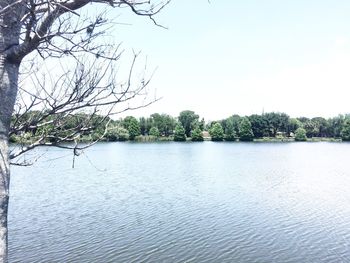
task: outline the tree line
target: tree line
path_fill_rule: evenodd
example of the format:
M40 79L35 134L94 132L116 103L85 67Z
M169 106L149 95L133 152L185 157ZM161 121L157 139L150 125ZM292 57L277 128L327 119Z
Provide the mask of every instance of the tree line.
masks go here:
M92 118L86 114L72 114L59 119L59 123L52 120L50 125L36 126L33 128L29 125L18 134L13 134L10 138L11 142L20 143L27 143L43 136L44 133L55 134L52 139L62 138L74 128L80 125L90 128L81 131L77 138L81 141L92 141L102 139L106 141L142 141L165 140L184 141L188 140L197 141L209 140L216 141L251 141L255 139L270 138L277 138L281 139L286 138L294 139L298 141L305 141L309 138L317 137L341 139L345 141L350 141L350 115L340 115L328 119L321 117L308 118L304 117L294 118L289 117L286 113L280 113L274 112L245 116L233 115L225 119L207 122L192 110L184 110L176 117L166 114L155 113L147 117L136 118L132 116L128 116L122 119L114 120L108 118L96 116ZM30 123L35 117L38 112L32 111L20 118L12 118L17 122Z

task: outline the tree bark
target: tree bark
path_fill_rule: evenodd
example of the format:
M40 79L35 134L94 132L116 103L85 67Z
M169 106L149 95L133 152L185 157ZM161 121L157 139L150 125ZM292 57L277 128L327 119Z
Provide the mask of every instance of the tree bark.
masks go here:
M10 127L11 118L17 94L20 59L14 60L6 55L6 50L7 50L14 45L18 45L20 30L20 21L17 19L20 12L16 13L13 9L5 15L0 16L0 263L8 263L8 237L7 220L9 197L10 169L9 158L9 150L8 135ZM2 8L10 3L10 1L4 0L0 0L0 7Z
M10 171L9 164L9 151L8 134L10 127L11 116L16 98L19 69L19 64L10 62L0 55L0 79L2 80L0 83L0 263L7 262L8 241L7 220L9 196Z
M8 163L9 163L7 154L8 150L8 144L6 139L2 138L0 140L0 180L0 262L4 262L4 263L8 262L8 239L7 218L8 212L9 190L9 180L10 176Z
M7 235L8 237L7 228L7 218L9 195L10 172L9 165L9 158L8 135L10 126L11 116L16 98L19 69L19 65L8 62L0 56L0 78L2 81L0 84L0 262L7 262Z

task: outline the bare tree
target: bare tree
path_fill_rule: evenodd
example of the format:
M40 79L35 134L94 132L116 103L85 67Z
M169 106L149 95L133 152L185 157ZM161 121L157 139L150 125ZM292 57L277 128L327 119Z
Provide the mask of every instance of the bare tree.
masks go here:
M41 145L49 145L72 148L76 152L80 147L76 144L78 136L93 129L95 124L105 124L106 130L109 122L107 115L117 112L116 105L124 104L123 110L129 109L128 101L143 93L149 82L148 78L140 78L138 83L133 83L133 71L137 54L133 59L125 82L121 82L115 78L114 70L114 63L119 60L120 52L111 52L112 46L105 45L93 40L104 34L105 27L107 22L102 14L95 17L83 17L79 12L89 4L100 4L117 8L128 8L137 15L147 17L157 25L154 16L158 13L168 4L169 0L154 3L148 0L0 0L0 262L8 262L7 231L7 216L9 196L10 168L10 160L16 160L21 154ZM24 86L19 86L20 69L23 73L29 68L26 59L30 53L31 59L38 57L42 59L68 57L75 61L75 70L62 72L57 80L50 80L50 84L38 77L30 70L31 76L36 82L36 90L31 90ZM31 144L23 146L9 153L9 136L33 129L42 129L39 134ZM60 130L68 116L81 112L83 109L89 112L79 124L64 131ZM82 60L82 54L87 54L95 58L89 66L87 62ZM41 109L37 113L24 121L23 116L34 109ZM60 143L69 141L75 144L66 147ZM104 110L104 117L94 118ZM47 89L51 84L53 88Z
M72 69L65 70L54 78L46 71L40 73L31 71L27 73L33 84L28 86L28 78L19 88L17 98L12 117L9 134L10 138L15 137L16 143L11 149L9 157L12 165L28 166L34 162L27 158L23 160L19 158L25 153L39 146L53 146L73 150L73 155L78 155L80 151L89 147L104 138L110 128L111 116L127 111L147 106L156 101L157 97L149 97L149 93L147 88L152 76L147 77L144 72L138 72L136 77L134 71L135 64L139 54L134 54L125 77L120 75L113 65L119 60L95 58L76 61ZM82 141L82 136L86 137L90 136L90 139ZM130 105L130 101L135 102Z

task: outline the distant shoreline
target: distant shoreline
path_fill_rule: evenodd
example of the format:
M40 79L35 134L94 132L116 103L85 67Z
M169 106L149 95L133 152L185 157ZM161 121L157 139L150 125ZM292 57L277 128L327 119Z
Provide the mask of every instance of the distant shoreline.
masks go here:
M305 141L296 141L295 138L288 137L284 138L262 137L264 138L255 138L251 141L242 141L238 139L231 141L224 140L222 141L213 141L209 138L206 138L202 141L193 141L189 138L181 143L198 143L211 141L213 142L226 143L252 143L256 142L263 143L289 143L293 142L297 143L304 142L348 142L341 139L342 138L337 138L317 137L309 138ZM174 142L173 136L167 137L158 137L158 138L151 136L137 136L134 140L112 141L105 140L101 140L98 142L105 143L123 142L142 143L165 142ZM9 142L13 145L29 145L34 142L30 140L23 142ZM94 142L88 138L83 138L78 142L83 144L88 143ZM69 144L72 142L67 142L65 143Z

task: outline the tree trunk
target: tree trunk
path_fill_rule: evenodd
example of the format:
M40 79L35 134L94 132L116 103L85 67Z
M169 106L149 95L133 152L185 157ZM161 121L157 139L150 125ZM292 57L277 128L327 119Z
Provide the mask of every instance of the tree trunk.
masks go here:
M12 114L17 92L19 69L19 64L8 61L2 56L0 54L0 263L4 263L8 262L8 240L7 219L9 196L10 169L9 166L9 150L8 135L10 127L11 116Z
M19 44L19 40L21 25L20 17L23 13L25 9L25 6L16 6L0 16L0 100L0 263L8 263L8 234L7 221L9 198L10 169L9 158L9 145L8 134L9 134L11 118L16 98L18 87L18 82L19 68L22 58L14 56L10 57L8 52L10 48ZM0 10L12 3L13 3L13 0L0 0Z
M4 262L4 263L8 262L8 235L7 220L8 212L9 190L9 183L10 175L9 170L8 149L8 144L6 138L1 138L0 141L0 199L0 262Z

